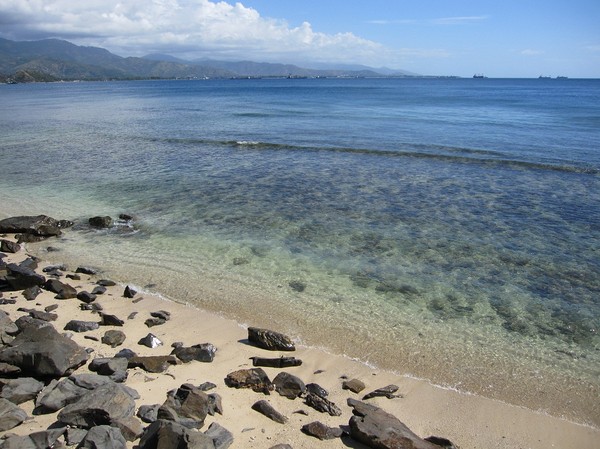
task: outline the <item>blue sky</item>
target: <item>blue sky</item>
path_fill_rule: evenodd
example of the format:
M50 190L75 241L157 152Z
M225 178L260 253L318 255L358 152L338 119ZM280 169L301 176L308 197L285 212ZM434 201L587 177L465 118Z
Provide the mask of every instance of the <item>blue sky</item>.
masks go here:
M244 0L240 2L204 0L0 0L0 36L18 41L52 37L66 39L78 44L101 46L123 56L140 56L155 52L168 53L182 58L249 59L260 61L295 63L306 66L319 63L358 64L406 70L420 74L469 76L479 72L491 77L536 77L540 75L600 78L600 0L507 0L503 1L473 0L319 0Z

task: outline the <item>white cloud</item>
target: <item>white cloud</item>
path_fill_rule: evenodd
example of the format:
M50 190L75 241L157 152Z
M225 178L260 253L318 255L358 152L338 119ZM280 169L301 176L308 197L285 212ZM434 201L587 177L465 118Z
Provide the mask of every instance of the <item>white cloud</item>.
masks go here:
M283 59L362 62L366 64L379 62L397 56L380 44L349 33L329 34L315 31L307 21L296 27L291 26L284 20L262 17L259 12L240 3L231 4L223 1L196 0L0 0L0 35L10 39L22 40L49 37L64 38L80 44L101 46L122 55L141 55L152 52L167 52L184 57L229 57L265 60L279 60Z

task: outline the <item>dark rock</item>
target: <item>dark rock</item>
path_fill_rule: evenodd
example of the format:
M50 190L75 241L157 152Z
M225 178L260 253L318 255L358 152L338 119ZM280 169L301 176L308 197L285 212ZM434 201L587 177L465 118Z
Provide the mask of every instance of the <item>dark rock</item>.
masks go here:
M302 292L305 290L306 286L306 284L300 281L296 281L291 281L289 282L289 286L294 290L298 292Z
M98 228L109 228L113 226L113 219L109 216L96 216L95 217L91 217L88 221L90 226Z
M126 335L122 331L116 330L107 330L102 337L101 341L105 344L110 346L113 348L122 345L126 338Z
M354 415L349 420L350 434L353 439L373 448L390 449L406 448L415 449L440 449L440 447L422 439L415 434L403 423L394 416L377 407L352 399L348 399L348 405L353 408Z
M48 322L55 321L58 319L58 315L56 314L51 313L43 311L36 310L32 310L28 312L30 316L35 319L44 321Z
M99 329L99 325L97 322L89 321L75 320L71 320L65 325L64 330L76 332L87 332L93 330Z
M130 221L134 219L134 216L126 213L121 213L118 218L121 220L128 221Z
M208 394L209 402L209 406L208 411L209 415L213 416L217 413L221 415L223 415L223 410L222 399L220 395L216 393L211 393L213 394Z
M178 347L173 350L172 353L174 355L183 362L187 363L191 361L198 361L208 363L213 361L217 350L215 346L210 343L205 343L187 347Z
M103 307L98 303L94 302L89 304L84 303L80 304L80 310L85 311L99 312L103 310Z
M76 274L70 273L66 275L67 278L73 280L79 281L81 280L81 276L78 274Z
M4 345L9 343L9 342L13 341L13 335L16 335L19 331L19 327L13 322L5 311L0 310L0 343Z
M225 383L228 387L237 388L249 388L256 392L261 392L265 394L270 394L274 387L266 373L262 368L253 368L251 369L241 369L228 374L225 379Z
M23 290L31 287L44 285L46 281L45 277L37 273L31 268L11 263L6 266L7 273L4 280L7 282L9 288L14 291L17 290Z
M116 284L114 281L106 279L102 279L97 281L97 285L104 287L107 287L116 286Z
M265 400L259 400L252 405L252 409L264 415L272 420L281 424L285 424L288 420L288 418L280 413L276 410Z
M81 442L77 447L79 449L126 449L127 445L126 441L119 429L108 425L99 425L91 428Z
M277 392L282 396L286 397L289 399L294 399L300 396L306 391L306 387L303 381L299 378L291 374L285 372L281 372L273 379L273 383Z
M22 316L15 321L15 325L19 328L19 332L23 332L26 328L32 328L39 329L37 328L52 326L51 324L47 322L42 320L36 319L28 315Z
M41 270L45 273L60 273L60 271L65 271L67 270L67 266L63 264L59 264L61 265L51 265L46 267Z
M202 433L187 428L175 422L159 419L148 426L139 441L138 449L215 449L215 445L212 438Z
M209 399L207 394L190 384L183 384L177 389L168 392L167 399L161 406L158 411L158 419L170 420L189 428L201 428L204 424L209 408Z
M24 328L9 345L0 350L0 361L19 367L25 373L30 374L34 377L61 377L82 365L87 361L88 355L86 350L70 339L58 333L50 324L44 322L42 327L29 326Z
M78 267L75 271L75 273L79 273L89 275L95 275L97 274L97 270L95 269L94 268L81 266L82 267Z
M5 431L13 428L19 425L28 418L27 413L16 405L4 398L0 398L0 431Z
M99 324L103 326L116 326L120 327L124 325L124 321L114 315L106 314L101 312L100 317L101 315L101 320Z
M352 380L347 380L342 383L342 389L351 391L354 393L359 393L365 389L366 385L361 381L357 379L350 379Z
M233 260L233 265L237 266L246 264L250 263L249 259L242 257L235 257Z
M152 349L157 347L163 345L163 343L160 339L151 333L150 333L138 341L138 344L145 346Z
M162 310L158 311L152 312L149 314L153 317L161 319L165 321L169 321L171 316L170 312Z
M166 371L170 365L177 365L177 358L173 356L169 355L170 356L148 356L144 357L140 356L136 356L129 358L128 368L132 368L139 367L150 373L161 373Z
M93 341L99 341L99 339L95 336L90 335L86 335L85 334L84 339L87 339Z
M44 387L43 383L31 377L24 377L20 378L2 381L3 385L2 389L0 393L0 397L8 400L17 405L27 401L35 399L38 394Z
M96 358L87 366L90 370L104 376L110 376L118 372L123 372L127 370L128 366L128 359L120 357L115 357L111 358Z
M431 436L424 439L424 440L434 444L438 446L443 449L460 449L449 440L448 439L434 436Z
M18 266L24 268L28 268L34 270L38 268L39 259L35 257L31 256L19 263Z
M253 327L248 327L248 341L264 349L270 350L291 351L295 350L294 344L289 337L283 334L265 329L261 329Z
M9 240L4 239L0 239L0 251L2 251L6 253L16 253L20 251L21 250L21 246L17 243Z
M306 434L317 438L320 440L328 440L332 439L339 438L343 435L342 429L329 427L322 423L317 421L306 424L300 429Z
M88 429L67 428L65 435L65 441L68 446L75 446L80 444L88 433Z
M52 304L45 307L44 310L49 313L59 308L58 304Z
M58 415L58 420L68 425L85 428L90 428L99 425L112 425L119 421L126 420L133 416L135 408L135 403L130 391L132 389L127 389L117 384L110 382L86 393L75 402L68 405L61 410Z
M22 294L25 298L26 300L30 301L35 300L40 293L42 293L42 289L37 285L28 288L23 291Z
M147 318L149 319L145 320L145 325L148 327L152 327L164 324L167 322L163 319L159 318Z
M269 448L270 449L294 449L288 444L278 444L276 445Z
M249 358L253 361L253 366L268 367L282 368L300 366L303 361L294 357L285 357L283 356L278 358L271 358L253 357Z
M136 289L128 285L128 286L125 287L123 295L126 298L134 298L137 293L138 293Z
M44 285L44 289L52 292L57 293L56 299L68 299L77 297L77 291L75 288L68 284L63 283L56 279L49 279Z
M162 404L155 404L153 405L144 405L140 406L137 412L136 416L140 418L143 422L148 423L152 423L158 419L158 411Z
M93 295L101 295L105 293L106 293L107 290L106 287L99 285L95 287L94 288L91 293Z
M233 434L218 423L213 422L204 434L209 437L212 438L215 449L226 449L230 447L234 440Z
M17 375L21 373L21 369L18 367L2 362L0 362L0 375L4 377L5 376L13 376Z
M60 228L69 227L73 223L65 220L59 221L44 215L40 215L38 216L21 216L8 218L0 221L0 233L16 234L21 233L47 237L52 236L57 236L61 234Z
M55 444L59 438L65 433L66 428L62 427L60 428L55 428L44 431L36 432L24 436L12 435L5 439L1 444L2 449L46 449L56 447Z
M205 382L196 387L203 391L208 391L213 389L217 387L216 384L215 384L211 382Z
M97 298L95 294L87 292L88 291L82 291L78 293L76 297L81 301L87 304L94 302Z
M401 398L404 396L400 394L395 394L399 387L392 384L387 386L377 389L369 393L362 398L364 400L370 399L374 397L385 397L389 399L397 398Z
M315 394L309 392L306 396L306 404L318 411L323 413L327 413L332 416L341 416L342 412L334 403L325 398L323 398Z
M137 354L133 351L130 349L126 348L121 350L116 354L115 353L115 357L121 357L125 358L129 360L132 358L137 356Z
M315 383L310 383L306 385L306 387L307 391L318 396L322 398L326 398L329 394L328 391L323 388L319 385Z
M36 400L36 408L33 414L42 414L51 413L59 410L69 404L77 401L82 396L89 391L111 381L108 378L94 374L87 374L74 375L60 380L53 380L41 391Z

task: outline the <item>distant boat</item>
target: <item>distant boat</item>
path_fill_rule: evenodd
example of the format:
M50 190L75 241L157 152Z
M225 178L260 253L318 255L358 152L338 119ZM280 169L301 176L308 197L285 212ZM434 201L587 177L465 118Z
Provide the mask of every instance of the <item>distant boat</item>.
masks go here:
M541 75L537 78L540 79L551 79L551 76L547 76Z
M475 74L474 73L473 78L479 79L488 78L482 74Z
M557 76L556 79L568 79L568 77L566 76Z

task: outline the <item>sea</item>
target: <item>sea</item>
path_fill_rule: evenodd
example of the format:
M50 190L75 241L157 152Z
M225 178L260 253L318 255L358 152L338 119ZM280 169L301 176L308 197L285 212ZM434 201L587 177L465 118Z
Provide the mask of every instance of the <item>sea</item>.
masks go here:
M47 260L102 269L102 276L254 326L265 327L292 335L298 343L353 358L375 367L426 380L441 387L484 396L592 426L600 427L600 79L362 79L250 79L43 83L0 86L0 217L45 214L77 223L60 238L29 245L30 250ZM88 217L132 215L133 221L118 220L111 230L91 230Z

